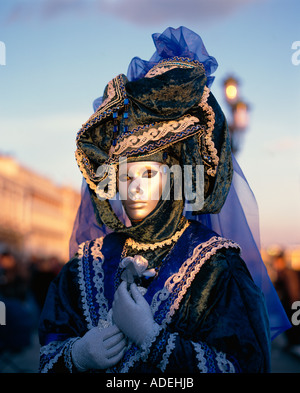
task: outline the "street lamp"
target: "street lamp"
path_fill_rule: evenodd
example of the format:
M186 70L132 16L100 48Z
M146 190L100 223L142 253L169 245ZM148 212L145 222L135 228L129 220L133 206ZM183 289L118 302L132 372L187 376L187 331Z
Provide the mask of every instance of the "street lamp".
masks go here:
M239 151L241 142L244 132L248 126L249 122L249 107L240 97L239 85L239 81L231 76L224 80L224 87L225 99L231 110L231 114L232 118L231 123L229 123L229 129L231 140L231 144L232 152L235 153Z
M226 100L230 105L235 102L239 94L238 87L239 89L239 84L237 80L236 79L232 77L229 77L224 81L225 95Z

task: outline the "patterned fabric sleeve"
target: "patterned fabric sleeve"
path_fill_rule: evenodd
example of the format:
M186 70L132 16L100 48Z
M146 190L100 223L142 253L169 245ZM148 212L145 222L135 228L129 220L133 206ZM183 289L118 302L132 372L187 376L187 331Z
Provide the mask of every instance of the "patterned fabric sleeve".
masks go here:
M148 357L145 360L147 363L161 372L175 372L208 373L236 373L241 371L238 362L231 356L226 355L224 352L219 351L203 342L196 342L185 340L176 332L172 333L166 329L162 329L151 346Z
M207 373L231 373L240 372L239 366L236 360L222 352L218 351L210 347L204 343L192 343L198 361L197 366L200 372Z
M74 259L64 266L61 272L52 282L49 287L47 296L43 310L40 318L39 335L41 347L40 350L40 356L39 373L66 373L77 372L72 362L71 353L74 342L82 336L87 329L86 324L82 315L82 308L79 301L79 288L76 280L76 276L78 261Z

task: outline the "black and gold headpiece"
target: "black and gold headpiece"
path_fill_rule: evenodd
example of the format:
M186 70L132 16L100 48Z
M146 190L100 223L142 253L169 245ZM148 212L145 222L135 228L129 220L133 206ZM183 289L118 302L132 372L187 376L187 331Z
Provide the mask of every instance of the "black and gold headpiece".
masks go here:
M201 212L218 212L224 203L231 180L232 173L228 131L225 118L218 104L206 84L207 80L204 67L199 61L186 58L175 57L158 62L142 79L131 82L122 74L110 81L105 89L102 103L96 111L82 127L78 133L76 156L78 165L90 188L102 199L113 198L115 190L113 186L115 170L119 163L120 158L126 157L128 161L147 160L164 161L168 155L175 157L181 165L205 165L205 202ZM105 190L98 187L106 178L107 184Z

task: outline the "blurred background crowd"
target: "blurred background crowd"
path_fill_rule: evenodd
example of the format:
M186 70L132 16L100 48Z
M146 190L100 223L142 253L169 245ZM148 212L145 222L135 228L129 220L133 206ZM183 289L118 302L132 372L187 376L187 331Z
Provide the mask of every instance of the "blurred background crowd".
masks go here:
M24 257L7 249L1 252L0 257L0 300L5 304L5 325L0 325L0 372L38 372L38 365L39 347L37 333L39 318L45 299L50 282L56 277L62 266L62 262L55 257L44 258L40 258L33 256L24 260Z

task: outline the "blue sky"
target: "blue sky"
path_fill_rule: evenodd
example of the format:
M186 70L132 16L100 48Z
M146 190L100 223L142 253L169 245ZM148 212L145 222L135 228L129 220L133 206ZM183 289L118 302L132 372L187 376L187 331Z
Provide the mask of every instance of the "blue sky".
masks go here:
M80 188L81 176L74 158L76 132L92 113L92 101L101 95L107 82L119 73L126 73L130 61L135 55L148 60L154 51L151 34L157 32L161 33L169 26L176 27L183 25L193 30L201 36L209 53L215 57L219 64L212 90L226 113L228 113L222 93L222 82L228 74L235 74L241 82L241 95L251 105L250 124L244 139L241 151L237 158L255 194L260 212L262 245L266 246L276 243L285 246L295 246L300 244L300 124L300 66L292 63L292 43L300 40L300 4L299 0L108 0L2 0L0 4L0 39L6 46L6 65L0 65L0 127L1 139L0 152L14 156L20 163L60 184L65 183Z

